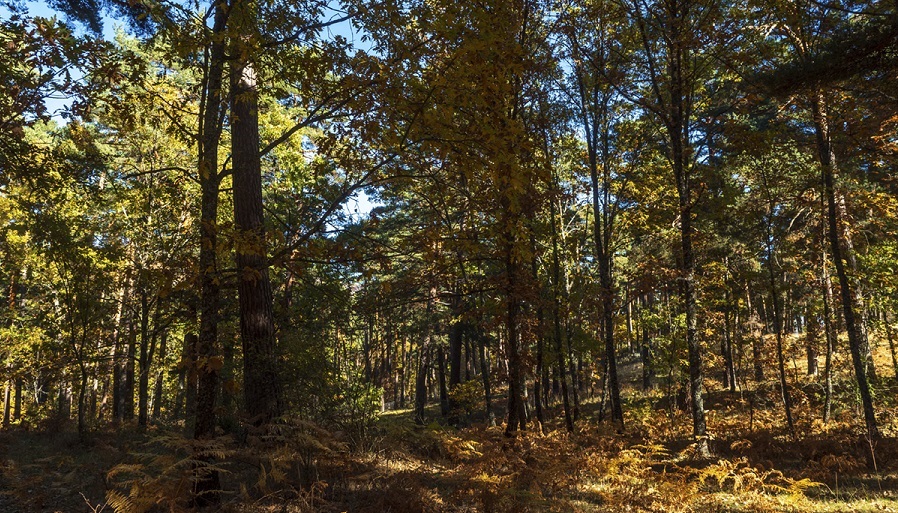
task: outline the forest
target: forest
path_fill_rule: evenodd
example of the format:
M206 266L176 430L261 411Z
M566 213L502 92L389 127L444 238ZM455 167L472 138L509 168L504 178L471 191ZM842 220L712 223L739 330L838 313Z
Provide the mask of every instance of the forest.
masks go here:
M0 217L0 512L311 512L898 511L898 2L878 0L4 0L0 6Z

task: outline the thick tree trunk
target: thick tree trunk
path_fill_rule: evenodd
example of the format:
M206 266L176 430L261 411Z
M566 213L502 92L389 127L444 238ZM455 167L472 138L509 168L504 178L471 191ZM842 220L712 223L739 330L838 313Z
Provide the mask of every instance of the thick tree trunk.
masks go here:
M426 377L429 370L428 365L428 359L427 355L428 349L425 344L420 347L418 353L418 366L415 384L415 423L421 425L425 425L425 409L427 401Z
M235 252L238 272L238 291L240 307L240 326L243 349L245 410L250 420L255 425L264 424L281 415L283 409L280 380L277 371L274 316L265 235L262 192L256 75L252 64L244 58L234 61L231 77L231 154L233 166L233 197L235 224L238 241ZM238 0L231 15L240 23L250 25L255 15L248 0ZM245 56L249 50L237 40L234 45L234 55Z
M505 315L505 355L508 366L508 386L506 435L511 435L519 430L526 430L527 421L523 396L524 377L523 370L523 364L520 353L520 301L518 297L520 284L520 270L514 251L517 240L514 234L507 232L502 235L502 241L504 256L504 270L506 283L504 287ZM511 211L509 198L502 197L503 211L509 216ZM506 227L511 224L511 220L504 219Z
M626 296L624 299L626 306L625 313L625 317L627 333L627 350L629 355L634 354L634 335L632 308L632 302L629 295L629 284L627 284Z
M216 250L217 246L217 218L219 186L218 176L214 172L218 169L212 166L214 160L201 163L202 170L209 178L201 180L202 192L202 201L200 267L201 294L199 311L200 317L200 331L196 345L196 356L195 361L197 387L195 405L194 436L197 440L214 437L215 411L218 395L220 360L218 353L218 326L220 302L220 289ZM207 142L209 150L209 159L213 159L211 153L217 150L217 137L216 144L211 147L211 141ZM187 408L190 412L190 381L188 377Z
M686 311L687 341L689 368L689 378L693 424L693 432L699 444L698 452L704 456L708 454L706 434L707 430L704 409L702 385L703 379L701 349L696 336L697 329L695 312L696 308L694 284L694 267L692 263L686 266L687 276L683 287L686 300ZM688 247L691 254L691 242L684 243L684 247ZM691 257L686 260L692 261Z

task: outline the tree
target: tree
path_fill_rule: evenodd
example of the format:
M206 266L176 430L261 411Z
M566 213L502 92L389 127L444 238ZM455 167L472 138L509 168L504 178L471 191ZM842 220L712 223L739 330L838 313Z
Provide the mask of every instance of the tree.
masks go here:
M665 141L665 153L675 180L679 202L678 221L680 229L679 279L686 320L686 339L689 367L689 384L694 436L699 444L699 454L708 455L707 432L702 391L703 380L702 353L697 336L697 313L695 275L694 220L695 192L694 188L696 152L694 144L696 111L705 92L710 47L713 43L713 35L709 30L719 15L718 3L688 0L666 0L650 4L630 3L626 6L628 18L633 27L628 43L637 49L632 78L639 86L639 95L630 98L662 124Z

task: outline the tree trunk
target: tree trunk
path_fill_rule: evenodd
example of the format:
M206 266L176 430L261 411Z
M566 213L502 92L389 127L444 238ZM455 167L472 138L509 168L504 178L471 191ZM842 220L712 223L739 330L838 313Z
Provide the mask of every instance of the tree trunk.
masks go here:
M783 347L783 330L782 326L783 316L779 290L777 284L776 275L773 268L774 262L774 258L772 246L772 237L768 224L768 265L771 293L771 299L773 310L773 322L776 339L777 360L780 380L781 392L781 396L783 401L788 428L793 440L797 440L797 435L793 421L791 397L788 387L784 358Z
M447 409L452 413L458 410L459 406L454 399L455 388L461 383L463 361L462 356L464 327L460 319L462 312L461 301L458 295L461 291L456 287L456 295L452 300L452 308L453 320L449 330L449 390L454 394L449 396ZM458 422L458 416L453 413L450 419L450 423L455 424ZM466 364L464 369L468 370Z
M218 168L218 156L221 127L222 92L225 57L225 32L228 16L224 3L213 3L214 17L208 50L199 118L200 127L199 134L198 170L201 191L200 243L199 258L199 280L200 295L199 308L200 328L195 347L195 358L193 362L197 380L193 437L197 440L207 440L215 437L215 410L217 401L219 381L218 330L220 299L220 277L217 259L218 212L220 183L221 179ZM194 486L195 502L199 505L218 503L220 499L220 481L219 474L200 465L197 469L196 481ZM189 416L190 408L191 383L188 377L187 399ZM196 458L205 463L211 462L211 458L199 453Z
M465 329L464 323L461 328L462 332L462 338L465 350L464 366L465 372L465 382L470 381L473 375L476 375L477 371L477 365L476 354L473 348L473 343L469 335L469 330Z
M824 333L826 342L825 373L825 396L823 418L823 423L828 423L831 417L833 390L833 383L832 379L833 371L833 354L837 338L832 321L832 304L833 298L831 281L826 263L826 255L823 251L821 258L821 267L822 273L821 280L823 287L823 302L824 310L823 315Z
M149 368L151 356L150 352L149 313L150 308L146 290L145 291L146 284L142 284L140 293L141 302L140 335L140 344L138 366L138 426L146 426L148 422L149 376Z
M126 363L122 333L123 329L122 322L125 312L125 306L130 300L131 276L129 272L125 278L125 282L120 291L118 305L114 322L113 333L112 366L113 370L112 377L112 417L115 422L122 422L124 418L124 387Z
M506 310L505 314L506 356L508 363L508 407L505 434L510 435L519 430L525 430L527 422L523 397L523 365L520 355L520 342L519 321L520 305L518 297L519 277L518 265L513 254L514 236L510 234L505 234L505 277L507 281L505 289ZM506 212L511 211L505 207Z
M723 354L725 367L724 372L724 386L728 388L730 392L736 392L736 385L737 387L734 357L734 352L733 333L734 329L732 321L733 315L731 301L731 294L729 285L726 285L725 295L724 318L724 333Z
M253 65L246 56L250 50L239 38L234 39L233 55L242 56L232 63L231 82L231 154L233 165L233 198L235 227L239 243L235 245L240 311L240 330L243 348L244 378L244 405L250 421L256 425L264 424L281 415L283 406L275 350L275 330L264 223L256 77ZM231 16L238 26L252 26L254 22L253 4L246 0L238 0L233 6Z
M85 362L81 359L79 359L80 383L78 398L78 414L77 421L79 438L83 440L87 433L87 420L88 416L87 407L87 393L89 373Z
M71 418L71 386L68 380L67 373L63 376L63 380L59 383L58 398L58 412L59 418L66 421Z
M455 320L450 327L449 336L449 383L450 389L461 383L463 336L463 324L458 320ZM453 317L456 319L462 314L461 309L460 300L456 298L453 301Z
M644 391L652 390L654 385L653 380L654 376L653 363L653 355L650 336L648 330L643 328L642 337L641 360L642 358L642 386Z
M406 405L406 370L409 364L409 360L406 348L406 341L403 335L400 339L400 355L401 367L399 371L398 381L399 385L399 392L398 405L399 409L404 409Z
M539 278L539 266L538 266L536 241L534 232L531 228L531 234L530 238L531 246L531 270L533 283L537 284L540 292L536 300L537 325L536 326L536 366L533 384L533 397L539 432L544 432L545 426L545 420L542 383L542 377L544 370L544 347L545 319L543 301L543 288Z
M555 199L550 199L552 222L552 256L553 330L554 344L558 359L559 373L561 380L561 389L566 427L569 432L574 432L574 421L569 400L569 392L565 370L567 366L565 360L565 353L562 346L561 301L561 285L560 260L558 238L558 214Z
M428 371L428 366L427 349L426 344L419 347L418 356L418 368L416 376L415 389L415 423L421 425L425 425L425 409L427 401L426 378Z
M161 406L163 398L163 388L165 361L167 349L167 342L168 334L167 330L162 330L159 352L159 367L154 388L152 414L152 420L155 422L159 420L161 416Z
M14 400L13 419L18 422L21 418L22 414L22 406L23 384L23 380L20 378L16 378L15 381L14 396Z
M755 382L762 382L764 378L762 352L762 340L757 331L757 326L760 324L756 310L752 307L751 296L748 282L745 283L745 293L748 316L749 332L751 338L752 350L752 357Z
M425 409L428 397L427 382L427 376L430 371L430 362L432 354L433 340L433 302L436 295L435 289L432 285L428 291L428 296L425 313L425 330L424 337L418 349L418 366L415 385L415 422L420 425L425 425Z
M608 390L611 410L611 420L623 427L623 415L620 397L620 387L616 359L616 345L614 335L614 296L612 274L613 257L608 246L608 241L603 240L602 247L599 254L600 282L602 300L603 330L605 358L607 369ZM597 220L600 213L596 210Z
M490 378L490 365L487 353L485 336L478 335L477 340L480 357L481 375L484 387L484 391L485 411L488 423L491 427L496 425L495 414L492 408L491 381Z
M681 257L681 290L686 316L686 341L688 357L689 381L693 423L693 434L698 443L698 453L703 456L709 456L709 449L707 443L707 430L704 410L702 386L703 378L701 348L696 335L697 330L695 276L695 263L693 247L692 220L692 203L690 181L687 171L687 157L681 136L684 127L678 123L671 134L674 172L677 179L680 213Z
M441 411L441 416L447 419L451 411L448 392L446 376L446 371L445 354L442 346L437 348L438 366L438 375L439 395Z
M4 393L3 427L5 428L9 427L10 423L11 409L11 405L10 403L12 398L11 389L11 385L10 380L7 380L5 384Z
M137 352L136 348L137 342L137 336L134 317L129 317L128 324L128 340L125 357L123 400L123 416L124 420L129 421L133 420L135 407L134 398L136 376L135 367L137 356Z
M867 376L867 363L864 352L866 345L866 336L862 318L857 318L856 305L857 298L853 292L853 284L849 279L846 267L846 259L854 271L856 266L852 247L846 237L849 228L844 226L840 234L839 218L837 211L835 180L837 169L834 152L832 147L825 102L822 93L817 92L812 101L813 111L818 153L821 164L823 188L823 193L827 206L828 239L841 290L843 315L848 336L850 351L863 407L867 436L871 443L880 437L872 401L872 396Z
M885 311L884 316L884 325L889 346L891 358L893 365L893 370L896 380L898 380L898 355L896 355L896 348L894 338L894 334L889 313Z

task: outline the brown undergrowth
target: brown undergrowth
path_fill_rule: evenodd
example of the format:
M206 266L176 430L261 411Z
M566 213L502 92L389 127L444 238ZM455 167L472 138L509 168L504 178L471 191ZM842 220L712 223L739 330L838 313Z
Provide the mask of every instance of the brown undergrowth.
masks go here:
M466 419L468 426L460 429L434 422L427 426L415 426L410 410L386 413L360 434L333 429L290 417L264 430L245 428L202 444L173 433L179 428L152 427L144 432L132 426L94 433L83 441L65 428L53 433L16 429L0 433L0 511L11 513L90 511L195 511L193 485L199 470L218 471L222 480L218 504L207 511L244 512L571 512L640 511L687 512L722 511L898 511L898 390L887 381L879 384L879 415L884 437L872 443L861 436L861 423L850 384L839 380L833 420L825 425L820 419L821 395L812 378L800 376L800 368L791 377L798 439L794 440L786 433L777 382L754 383L735 393L712 388L705 398L713 458L696 458L688 413L679 409L670 390L638 393L630 380L625 391L626 424L623 431L599 421L596 402L585 398L575 433L567 433L559 421L507 438L501 429ZM561 419L556 405L547 418ZM428 418L439 419L438 410L428 409Z
M646 397L628 404L627 425L622 433L608 424L597 423L588 403L575 433L568 433L556 425L546 426L546 434L531 430L507 438L501 429L476 424L463 429L439 425L413 426L410 412L386 413L364 439L290 418L262 432L246 431L201 444L158 429L141 433L133 429L94 434L94 441L80 442L64 434L4 433L2 511L191 511L194 507L190 491L199 464L221 472L221 503L212 510L243 512L419 512L762 511L898 511L898 454L893 433L877 443L877 469L873 472L848 410L826 426L811 422L806 433L794 442L777 426L777 405L750 404L743 394L709 393L712 459L696 459L685 413L657 408L658 398Z

